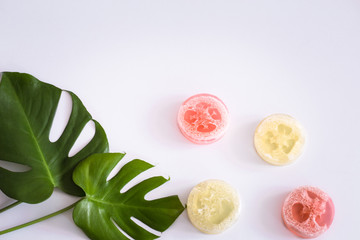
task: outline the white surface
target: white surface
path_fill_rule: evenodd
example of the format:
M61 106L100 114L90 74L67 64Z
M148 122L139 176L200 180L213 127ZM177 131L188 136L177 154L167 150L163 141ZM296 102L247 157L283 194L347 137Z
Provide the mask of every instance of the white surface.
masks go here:
M161 239L297 239L283 226L280 216L281 204L287 193L299 185L317 185L332 197L337 211L331 229L318 239L334 240L343 239L358 239L360 183L360 123L360 4L359 0L284 1L279 0L215 1L208 0L166 1L124 1L116 0L92 1L0 0L0 71L18 71L32 74L41 80L72 91L78 95L93 116L106 130L112 152L125 151L130 155L155 163L157 171L171 176L171 181L158 190L156 195L178 194L184 204L192 187L202 180L215 178L227 181L239 190L242 199L242 212L235 226L221 235L203 235L191 225L185 212L178 219L163 235ZM257 156L252 144L253 133L258 122L267 115L280 112L292 115L304 125L308 134L306 151L295 164L284 167L270 166ZM218 96L226 103L231 114L231 123L227 133L221 141L207 146L193 145L182 136L176 126L176 114L181 102L192 94L207 92ZM7 240L24 239L88 239L73 223L69 212L60 216L2 237ZM57 191L52 198L43 204L34 206L22 205L0 215L0 230L54 211L75 201ZM1 194L0 201L2 206L10 202Z

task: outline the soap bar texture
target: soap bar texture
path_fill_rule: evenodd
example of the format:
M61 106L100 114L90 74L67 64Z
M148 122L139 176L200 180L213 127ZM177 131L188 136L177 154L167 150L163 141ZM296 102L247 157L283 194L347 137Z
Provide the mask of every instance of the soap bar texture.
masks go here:
M207 180L200 183L193 188L189 195L187 205L187 211L189 219L194 226L201 231L208 234L217 234L222 232L232 226L239 216L240 210L240 199L237 190L227 183L221 180Z
M198 94L187 99L180 107L178 114L177 122L180 130L185 137L192 142L198 144L208 144L216 141L223 137L227 129L229 121L229 115L228 110L224 103L216 96L209 94Z
M287 196L284 202L282 210L282 217L286 227L297 236L304 238L313 238L317 237L326 231L331 226L334 216L335 208L332 200L327 193L318 188L309 186L304 186L296 189Z
M295 161L302 153L305 141L305 132L303 127L297 120L290 116L285 114L273 114L262 120L255 130L254 139L254 144L256 151L261 158L267 162L274 165L286 165Z

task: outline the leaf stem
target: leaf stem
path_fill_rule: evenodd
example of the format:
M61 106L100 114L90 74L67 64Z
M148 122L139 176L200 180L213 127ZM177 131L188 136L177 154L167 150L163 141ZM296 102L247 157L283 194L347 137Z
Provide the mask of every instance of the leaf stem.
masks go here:
M0 208L0 213L4 212L22 203L21 201L17 201L13 203L1 209Z
M60 210L45 216L29 222L13 227L2 231L0 231L0 235L2 235L13 231L18 230L25 227L32 225L58 215L69 210L74 207L75 207L76 204L82 200L83 199L81 199L76 202Z

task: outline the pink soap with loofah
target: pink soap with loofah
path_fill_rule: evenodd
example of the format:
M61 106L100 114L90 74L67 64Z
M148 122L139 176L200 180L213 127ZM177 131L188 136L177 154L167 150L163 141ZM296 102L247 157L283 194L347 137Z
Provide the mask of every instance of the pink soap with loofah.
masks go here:
M326 231L332 223L335 211L334 205L332 199L324 192L318 188L309 186L304 186L296 189L288 195L284 202L282 210L282 217L286 227L296 235L302 238L313 238L317 237Z
M178 118L177 120L180 130L185 137L192 142L198 144L207 144L212 143L220 139L224 135L229 123L229 116L227 108L223 102L217 97L213 95L209 94L197 94L187 99L181 106L178 113Z

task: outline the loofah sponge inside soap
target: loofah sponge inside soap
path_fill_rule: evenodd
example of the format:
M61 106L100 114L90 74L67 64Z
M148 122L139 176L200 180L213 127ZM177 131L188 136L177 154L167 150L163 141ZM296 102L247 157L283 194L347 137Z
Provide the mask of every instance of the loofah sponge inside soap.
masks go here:
M177 121L180 130L183 135L189 140L194 143L199 144L207 144L212 143L220 139L225 133L227 129L229 121L229 114L227 109L224 103L220 99L213 95L209 94L198 94L191 97L184 102L179 109Z
M297 159L302 152L305 140L305 131L299 122L295 119L288 115L282 114L273 114L261 121L255 131L254 140L254 144L256 151L261 158L271 164L276 165L285 165L291 163Z
M192 224L201 231L205 233L212 234L220 233L232 226L239 216L240 208L240 202L238 192L231 186L225 182L220 180L207 180L196 185L192 190L188 198L187 207L188 216Z
M282 217L286 227L297 236L304 238L313 238L317 237L323 233L329 228L333 221L335 210L332 199L324 192L318 188L309 186L304 186L296 189L288 195L284 202L282 210Z

